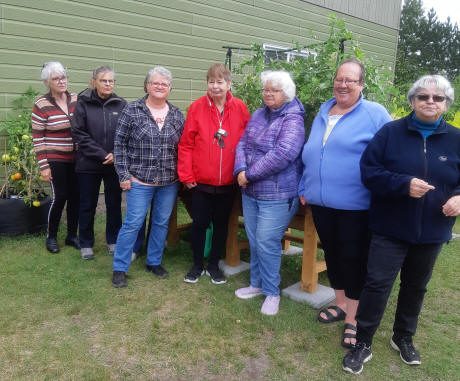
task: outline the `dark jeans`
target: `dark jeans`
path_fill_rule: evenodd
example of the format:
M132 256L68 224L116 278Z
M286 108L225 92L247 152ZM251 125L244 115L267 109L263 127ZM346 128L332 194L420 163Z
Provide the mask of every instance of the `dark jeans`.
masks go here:
M364 288L361 296L357 314L357 340L371 346L373 337L381 321L395 279L399 271L401 281L393 329L395 337L413 336L416 331L419 314L421 310L427 285L431 277L434 265L443 244L412 244L388 237L373 234L371 242L368 263L368 271Z
M191 240L193 253L194 266L201 268L204 267L203 259L206 234L206 230L212 221L213 224L213 231L211 251L208 260L208 267L213 268L218 268L218 263L225 249L228 230L228 222L236 192L232 191L223 193L209 193L194 189L192 191L192 218L193 220L191 230L192 236Z
M370 237L370 233L368 227L368 211L343 210L311 205L314 222L325 254L325 259L327 266L327 272L331 287L337 290L344 290L346 297L355 300L359 300L366 274L367 261Z
M94 244L94 218L96 210L101 182L104 181L104 192L106 211L106 225L105 234L107 244L115 244L122 223L121 208L121 190L118 178L113 166L107 166L104 172L95 174L89 173L78 173L80 192L79 225L79 237L81 248L92 248Z
M49 162L52 178L51 182L52 196L53 200L51 204L48 219L48 238L57 238L58 229L64 206L66 206L67 222L67 236L72 237L77 236L78 220L79 196L78 183L74 163L60 162Z

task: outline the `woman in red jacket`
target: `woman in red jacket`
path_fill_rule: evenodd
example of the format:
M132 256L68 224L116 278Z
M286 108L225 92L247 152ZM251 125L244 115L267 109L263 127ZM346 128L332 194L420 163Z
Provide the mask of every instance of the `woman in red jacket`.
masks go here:
M196 283L201 275L205 273L211 277L212 284L222 284L227 281L218 266L219 259L225 247L228 221L234 198L236 189L233 176L233 170L236 146L242 134L250 116L246 106L240 99L233 97L230 91L231 83L231 72L222 64L216 63L211 66L207 73L207 94L201 97L192 103L188 111L183 134L179 143L178 158L178 172L180 180L188 189L192 190L192 237L193 265L183 280L188 283ZM212 246L206 271L204 270L203 255L205 243L206 230L212 221L213 227Z

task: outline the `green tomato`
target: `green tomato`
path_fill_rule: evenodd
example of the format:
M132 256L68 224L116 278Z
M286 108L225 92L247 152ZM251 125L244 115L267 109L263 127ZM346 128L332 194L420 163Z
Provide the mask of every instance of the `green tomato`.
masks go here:
M20 151L18 147L14 146L16 147L12 147L14 148L12 149L14 153L19 153L19 151Z
M22 140L26 141L30 140L30 136L26 134L25 134L23 135L22 136Z
M3 154L2 157L2 161L6 163L10 161L11 160L10 155L6 154Z

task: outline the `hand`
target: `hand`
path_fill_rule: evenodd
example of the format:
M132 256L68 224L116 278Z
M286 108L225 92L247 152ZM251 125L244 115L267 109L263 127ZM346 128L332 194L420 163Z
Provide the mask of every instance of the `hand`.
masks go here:
M187 189L191 189L197 186L197 183L195 182L191 182L193 183L184 183L184 185L185 185Z
M120 182L120 188L123 190L130 190L131 188L131 180L128 180Z
M458 216L460 215L460 195L459 195L449 198L448 201L442 206L442 210L445 216L451 217Z
M304 196L300 196L299 199L299 200L301 204L301 205L305 206L307 203L307 202Z
M45 169L40 171L40 176L43 181L50 182L52 180L51 169L49 168Z
M423 180L416 178L412 178L410 182L409 193L410 197L416 198L420 198L424 196L429 190L432 190L436 188Z
M102 164L105 165L113 164L114 160L114 158L113 153L109 153L105 158L105 162L104 160Z
M245 172L246 171L242 171L238 173L237 178L238 185L243 188L246 188L247 184L249 183L246 177Z

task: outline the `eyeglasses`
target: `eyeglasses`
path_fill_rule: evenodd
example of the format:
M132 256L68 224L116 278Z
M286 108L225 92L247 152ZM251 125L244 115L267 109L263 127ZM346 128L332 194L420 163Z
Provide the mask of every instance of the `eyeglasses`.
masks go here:
M346 86L352 86L357 84L360 83L360 80L343 79L335 78L334 80L334 84L338 85L342 85L340 84L345 83Z
M276 94L281 92L284 90L278 89L262 89L262 93L265 94Z
M169 83L161 82L148 82L148 84L154 87L159 88L166 88L170 87L170 84Z
M445 96L435 95L421 94L419 94L415 96L416 99L420 101L428 101L430 98L434 101L432 102L440 103L444 102L446 98Z
M66 76L63 76L59 77L55 77L51 78L51 82L52 81L56 83L63 82L67 82L67 78Z
M115 81L114 79L98 79L98 82L109 85L114 85Z

